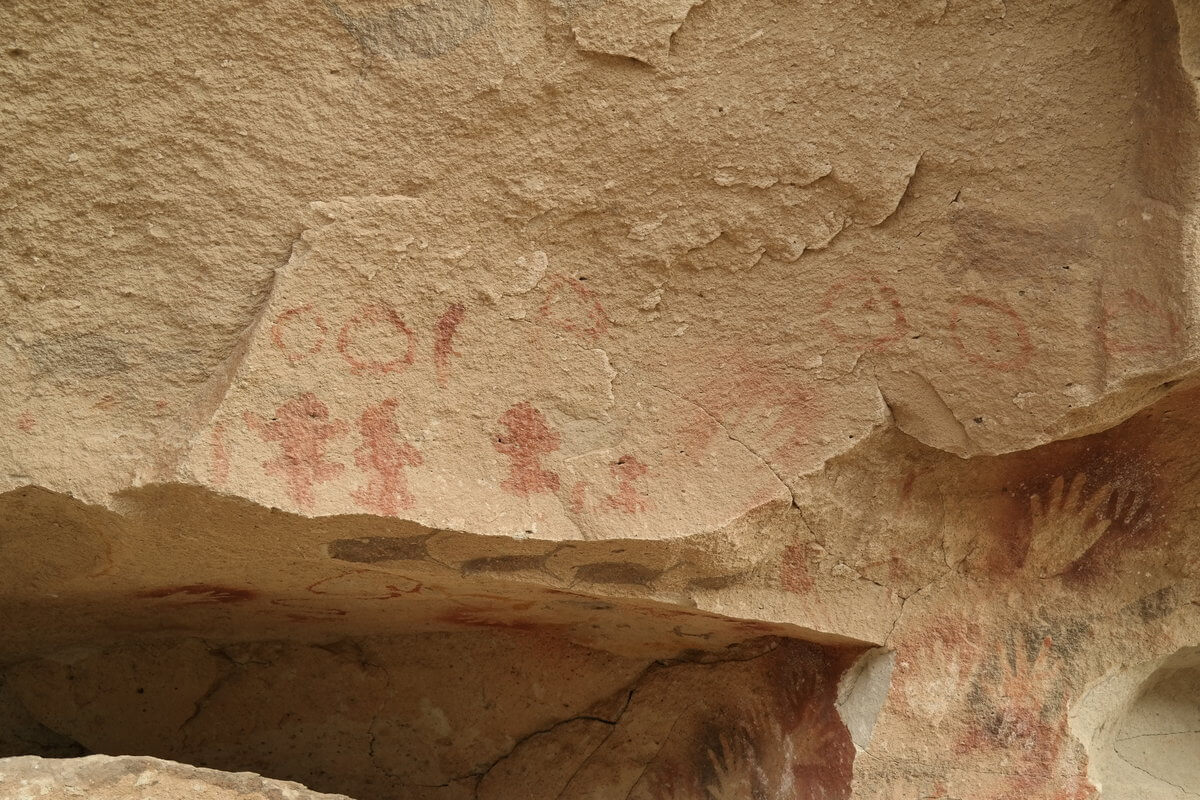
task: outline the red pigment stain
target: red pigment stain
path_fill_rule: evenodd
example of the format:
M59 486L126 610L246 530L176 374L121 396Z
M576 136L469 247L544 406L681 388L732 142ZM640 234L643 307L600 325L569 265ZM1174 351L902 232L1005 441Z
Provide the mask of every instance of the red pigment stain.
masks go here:
M115 407L117 402L115 397L112 395L106 395L94 404L93 408L95 409L107 411Z
M155 402L155 409L161 411L166 410L170 405L169 401L161 399Z
M796 729L805 732L793 738L797 743L798 752L793 770L797 800L849 800L855 752L853 743L833 704L833 699L826 691L823 697L815 698L799 712Z
M1034 354L1034 348L1028 327L1015 309L1005 304L975 295L969 295L956 302L950 312L950 332L955 345L970 361L1000 371L1015 371L1029 364ZM991 352L985 352L965 344L958 331L965 309L982 309L994 316L999 315L999 320L984 328L983 335Z
M703 768L698 771L694 765L685 763L677 759L664 759L656 764L653 771L649 772L644 778L648 791L647 796L656 800L671 800L672 798L711 797L702 785Z
M395 310L389 306L382 304L374 304L363 308L342 326L337 342L338 350L350 365L352 374L376 373L384 374L402 371L413 363L416 340L415 335ZM356 354L353 347L354 341L352 333L365 326L388 326L393 332L405 335L407 345L404 354L392 359L372 358Z
M369 407L360 415L358 427L364 443L355 450L355 463L363 470L371 473L366 488L351 492L351 496L363 507L382 515L394 515L413 506L413 498L409 490L405 467L423 465L423 457L414 447L400 437L400 431L394 419L394 413L399 401L395 399L389 398L377 405Z
M17 417L16 423L16 427L23 432L27 433L31 433L36 425L36 420L33 415L27 412L24 412Z
M197 584L173 586L139 592L136 597L150 599L174 598L184 605L243 602L255 598L255 592L248 589L242 589L202 583Z
M908 324L905 313L894 288L884 284L875 274L860 274L849 276L828 288L821 306L826 313L833 311L834 307L848 292L853 293L846 299L858 304L845 307L863 319L868 320L875 315L890 314L890 330L876 334L868 330L850 332L837 325L829 316L823 316L821 322L826 331L839 342L864 346L878 349L901 339L908 332ZM856 295L865 289L865 295L861 298Z
M927 685L931 672L940 680L954 679L952 691L958 694L965 692L970 678L968 671L974 668L983 657L979 643L982 635L980 624L958 615L941 615L909 635L898 647L897 668L893 674L894 693L889 694L888 702L896 705L899 714L911 718L923 713L910 700L913 689Z
M283 598L270 600L271 604L285 608L288 612L284 615L287 620L298 623L317 622L325 622L339 619L348 615L348 611L344 609L313 605L302 600L296 600Z
M807 547L801 543L784 548L780 572L781 584L784 590L801 595L813 589L814 581L808 569L807 558Z
M210 435L210 445L212 465L212 477L215 484L223 485L228 482L230 470L230 461L227 444L225 440L226 428L225 423L217 423L213 428Z
M1128 289L1123 292L1118 300L1104 305L1101 316L1101 336L1103 345L1110 354L1125 353L1155 353L1170 350L1178 340L1180 325L1175 316L1137 290ZM1127 330L1123 335L1112 330L1117 322L1123 322L1131 328L1135 325L1141 336L1131 335L1133 331Z
M861 573L866 574L878 567L886 567L889 583L895 583L908 580L911 576L907 564L907 560L897 548L889 548L887 556L863 563L857 570Z
M586 491L589 484L585 481L578 481L572 486L570 498L570 511L575 514L581 514L585 512L586 508Z
M779 632L772 624L759 621L738 621L734 626L737 630L744 631L754 634L762 634L767 635Z
M919 469L911 469L907 471L903 479L899 481L898 494L898 510L908 509L912 504L914 497L914 492L918 479L931 471L932 467L923 467Z
M344 465L327 461L325 455L328 442L347 435L348 425L340 420L329 421L329 409L311 393L305 393L278 407L274 418L270 422L248 412L244 416L246 423L264 442L276 442L281 450L280 456L262 463L266 472L285 481L289 497L302 508L310 508L314 501L313 488L315 484L326 482L344 471Z
M319 580L306 587L307 591L319 595L331 595L345 598L364 599L393 599L409 594L418 594L423 592L425 588L422 583L405 576L369 569L361 569L342 573Z
M498 420L506 429L506 433L497 436L493 446L500 453L511 459L509 476L501 483L502 488L518 496L527 497L533 494L558 491L560 483L559 476L554 472L544 469L540 462L542 457L559 449L561 442L561 435L549 427L542 413L527 402L522 402L510 408Z
M494 601L511 610L518 611L526 611L537 606L537 601L524 601L501 595L485 593L464 593L464 597L476 598L485 600Z
M558 627L562 624L542 623L532 619L502 616L496 609L464 607L447 612L438 616L437 620L443 623L471 627L495 628L531 632L547 628Z
M635 487L635 482L647 475L650 469L634 456L624 455L614 464L610 465L610 470L619 483L617 493L606 496L604 500L605 507L631 514L647 511L649 507L649 499Z
M328 333L328 329L324 320L319 314L313 314L313 309L311 305L302 306L286 309L277 316L271 328L271 339L275 347L283 352L288 361L294 365L321 351ZM312 326L316 329L317 336L312 344L306 349L290 348L285 339L285 334L290 324L302 316L310 317Z
M783 733L793 742L792 764L794 783L794 796L798 800L845 800L849 797L855 750L849 734L835 707L838 679L849 665L852 653L822 653L818 650L791 645L766 663L775 699L774 714ZM779 746L774 731L764 731L773 745Z
M815 398L809 390L798 387L787 387L778 393L778 418L773 420L767 431L771 441L783 443L774 448L773 452L776 459L785 461L800 455L800 451L810 444L808 436L818 417Z
M956 744L959 753L987 750L1018 754L1026 769L1021 770L1021 777L1028 780L1048 777L1060 754L1061 747L1067 734L1067 716L1065 706L1057 711L1052 710L1048 700L1057 697L1061 700L1062 682L1050 661L1054 641L1047 635L1035 655L1028 653L1023 641L1001 648L991 661L981 666L975 678L971 701L971 730Z
M443 387L447 386L449 374L449 360L451 355L461 355L453 349L453 338L458 328L465 316L465 307L460 303L455 303L450 306L438 320L435 326L434 357L438 384Z
M698 408L677 431L682 446L690 457L699 458L706 449L713 438L720 429L720 424L715 416ZM712 387L708 387L704 391L710 391Z
M715 378L696 393L694 402L714 418L711 422L703 418L680 432L685 439L684 446L690 452L700 452L709 446L711 439L723 426L748 437L776 463L787 463L802 456L811 445L811 432L824 413L813 390L796 383L795 369L784 362L747 362L735 353L726 358L727 364Z
M1002 457L994 474L1001 484L988 513L993 528L982 541L980 569L1000 577L1017 571L1025 560L1034 530L1033 499L1035 495L1047 510L1042 521L1056 517L1074 521L1071 527L1084 532L1105 524L1104 532L1078 556L1063 575L1066 580L1087 583L1112 574L1126 557L1151 545L1169 550L1168 529L1162 524L1174 501L1162 479L1162 451L1171 435L1168 421L1183 408L1194 408L1198 394L1189 391L1161 406L1147 410L1110 430L1084 437L1054 442L1023 453ZM1078 476L1084 476L1077 503L1064 502ZM1061 481L1056 513L1049 513L1056 486ZM1089 504L1100 492L1110 495L1096 508Z
M546 293L539 307L539 315L541 319L565 331L582 334L591 339L598 338L607 332L608 320L605 310L592 291L585 286L578 280L572 280L560 275L554 275L550 279ZM558 299L565 289L567 291L565 299Z

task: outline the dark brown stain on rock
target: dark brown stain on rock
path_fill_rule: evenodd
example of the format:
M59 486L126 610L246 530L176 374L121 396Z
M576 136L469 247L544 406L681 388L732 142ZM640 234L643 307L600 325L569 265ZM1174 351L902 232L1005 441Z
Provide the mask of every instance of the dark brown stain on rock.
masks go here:
M464 575L474 574L484 572L493 572L506 573L526 571L544 571L547 555L505 555L504 556L484 557L468 560L461 565L461 570Z
M367 537L335 540L328 543L327 551L330 558L353 563L374 563L390 561L422 561L428 558L427 542L431 535L409 537Z
M576 579L591 583L625 584L647 586L663 574L663 570L652 569L643 565L627 562L597 562L578 566L575 572Z
M946 253L946 264L952 273L967 268L977 270L986 274L1031 275L1057 269L1068 269L1091 255L1096 237L1096 223L1089 217L1080 215L1048 223L1010 218L990 211L964 207L953 218L954 241Z

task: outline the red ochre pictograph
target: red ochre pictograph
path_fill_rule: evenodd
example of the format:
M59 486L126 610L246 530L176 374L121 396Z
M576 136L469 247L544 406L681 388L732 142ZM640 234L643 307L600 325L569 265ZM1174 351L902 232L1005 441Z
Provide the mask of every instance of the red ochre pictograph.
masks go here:
M416 335L391 306L381 303L375 303L362 308L342 326L337 339L337 349L350 366L352 375L369 373L384 374L402 371L413 363L416 343ZM383 337L377 333L371 337L372 348L383 352L374 354L364 346L365 337L360 337L366 328L381 328L387 333ZM395 339L398 335L402 335L404 344L399 348L389 347L388 342ZM393 358L386 357L397 350L404 351Z
M214 425L210 435L210 444L213 482L218 485L223 485L228 482L231 464L226 439L226 424L222 422Z
M949 314L951 336L956 346L970 362L1001 371L1015 371L1027 366L1033 358L1034 348L1028 327L1016 310L1006 304L975 295L967 295L956 302L951 308ZM971 342L964 340L969 333Z
M824 297L822 308L826 315L821 317L821 322L826 331L836 340L843 343L879 349L901 339L908 331L908 321L895 289L885 284L874 273L856 273L847 276L830 286ZM835 306L850 311L859 324L854 329L848 329L835 323L828 314L834 310Z
M460 303L454 303L442 314L435 325L434 358L438 385L444 387L448 384L450 356L455 355L461 355L453 349L453 339L459 326L465 317L465 307Z
M1180 330L1178 319L1170 312L1135 289L1127 289L1114 300L1105 303L1102 308L1101 335L1104 348L1110 355L1121 354L1149 354L1169 351L1177 344Z
M287 309L282 312L276 317L271 329L271 339L275 347L282 351L289 362L294 365L299 363L311 356L321 352L328 334L328 328L322 316L314 311L311 304ZM289 330L296 331L294 338L307 337L312 342L304 346L289 342ZM303 325L308 325L312 330L300 334Z
M808 562L809 553L808 548L804 543L790 545L784 549L780 569L780 578L782 587L785 591L795 594L803 594L811 590L815 584L809 569Z
M137 597L147 599L165 599L180 605L224 604L242 602L254 599L256 595L255 590L202 583L197 584L179 585L141 591L136 594Z
M623 455L615 463L610 466L610 470L619 483L616 493L605 496L604 506L609 509L631 514L647 511L649 507L649 499L637 489L636 482L648 474L649 468L633 455Z
M326 450L330 441L342 438L348 433L349 427L343 420L330 420L329 409L310 391L291 399L278 408L274 418L266 420L247 411L244 416L246 424L264 441L278 444L281 451L280 455L262 463L266 473L284 480L290 498L301 508L310 508L314 502L313 488L317 484L329 481L344 471L344 465L326 460Z
M511 459L509 474L501 483L502 488L517 496L526 497L534 494L558 491L560 484L559 476L554 472L544 469L541 463L542 457L559 449L561 442L561 434L549 427L543 414L527 402L522 402L508 409L499 419L500 424L505 428L505 432L497 436L493 444L497 451Z
M371 569L356 569L318 580L305 589L313 594L368 600L386 600L420 593L425 589L422 583L408 577Z
M575 482L571 487L569 507L571 513L578 514L583 514L586 510L586 500L587 496L588 482L580 480Z
M605 310L593 292L579 280L570 279L561 275L551 275L546 291L538 311L540 319L565 331L575 333L594 340L607 333L608 320Z
M359 419L358 426L363 442L355 451L355 463L369 476L366 487L351 492L352 498L365 508L378 514L394 516L402 510L412 508L414 503L405 472L406 467L420 466L425 462L420 452L401 437L394 415L398 403L397 399L389 398L364 410Z

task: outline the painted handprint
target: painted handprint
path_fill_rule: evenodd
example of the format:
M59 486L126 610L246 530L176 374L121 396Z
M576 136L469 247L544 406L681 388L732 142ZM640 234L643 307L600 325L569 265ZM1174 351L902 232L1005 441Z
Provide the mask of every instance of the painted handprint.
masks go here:
M1000 679L995 688L996 707L990 730L997 742L1007 746L1017 745L1026 751L1055 746L1048 739L1052 737L1053 729L1042 719L1047 709L1047 696L1049 688L1057 680L1057 674L1050 662L1053 641L1047 636L1042 641L1035 655L1031 658L1027 648L1020 642L1009 648L1003 648L999 655Z
M1063 676L1054 662L1053 639L1045 635L1037 645L1022 636L999 646L994 656L985 661L976 673L968 697L972 720L969 734L960 742L960 751L1003 751L1017 756L1027 763L1027 772L1031 775L1048 775L1057 761L1066 732L1066 720Z
M957 615L945 615L936 618L926 626L919 628L900 645L892 680L896 690L890 699L900 713L908 717L926 720L935 725L942 723L956 713L957 705L976 665L983 659L983 653L980 645L981 631L977 623Z
M1015 797L1037 797L1049 800L1087 800L1094 796L1094 788L1086 779L1086 770L1079 772L1078 778L1064 778L1080 767L1066 744L1071 740L1067 714L1071 699L1069 677L1062 671L1064 653L1057 652L1054 639L1048 635L1038 636L1032 631L1024 631L999 644L993 656L987 659L976 673L969 695L971 718L969 733L959 742L959 752L982 752L989 760L1007 765L1002 793L981 795L989 800L1008 800Z
M1079 560L1105 533L1115 521L1128 532L1140 529L1149 518L1148 503L1140 490L1127 488L1118 489L1110 481L1089 494L1084 493L1088 475L1081 473L1074 477L1068 487L1063 476L1056 477L1044 501L1037 493L1030 497L1031 532L1023 569L1040 577L1051 577L1063 573Z
M1121 527L1124 536L1138 534L1149 524L1153 516L1150 502L1145 492L1136 488L1120 488L1113 492L1112 506L1108 518L1112 524Z
M706 789L711 800L738 800L755 796L755 778L756 770L753 748L744 736L722 732L719 736L720 755L709 749L708 754L713 772L713 780L707 784Z

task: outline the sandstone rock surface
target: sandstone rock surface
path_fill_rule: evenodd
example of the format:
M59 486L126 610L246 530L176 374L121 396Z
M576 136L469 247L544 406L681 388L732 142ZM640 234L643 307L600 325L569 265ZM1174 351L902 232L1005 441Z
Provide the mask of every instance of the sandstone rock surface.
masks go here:
M90 756L85 758L63 760L26 757L0 759L0 796L30 800L70 797L84 797L93 800L164 800L175 797L196 800L349 800L344 796L311 792L294 783L266 779L247 773L233 774L198 768L154 758Z
M1200 794L1200 465L1199 8L1184 1L858 0L272 0L147 4L13 1L0 8L0 202L0 756L149 756L284 779L363 800L609 799L1176 800ZM111 780L111 797L135 797L137 774L186 783L189 767L93 760L0 762L0 793L30 774L54 788ZM201 792L272 792L274 784L204 774Z

